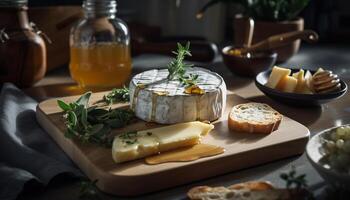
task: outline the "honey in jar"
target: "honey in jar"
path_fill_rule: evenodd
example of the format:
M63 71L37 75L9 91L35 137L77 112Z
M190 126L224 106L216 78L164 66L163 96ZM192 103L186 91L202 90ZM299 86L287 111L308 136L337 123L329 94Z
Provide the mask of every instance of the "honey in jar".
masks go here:
M130 38L128 28L125 22L116 17L117 8L117 2L114 0L83 0L84 18L79 21L72 28L70 36L70 72L73 79L82 87L90 89L119 87L126 85L131 73Z
M76 47L72 46L70 52L71 57L70 64L70 72L72 77L80 86L85 87L120 87L126 84L127 79L128 80L131 73L131 63L130 50L128 46L126 45L115 43L98 43L94 45Z

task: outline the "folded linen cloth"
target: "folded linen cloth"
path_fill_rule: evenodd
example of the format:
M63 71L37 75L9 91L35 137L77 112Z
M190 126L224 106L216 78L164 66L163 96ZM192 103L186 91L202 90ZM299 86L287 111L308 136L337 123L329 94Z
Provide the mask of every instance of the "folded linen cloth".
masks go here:
M6 82L2 88L0 95L0 185L0 199L8 200L15 199L22 190L25 183L31 180L35 180L44 185L48 184L52 178L59 174L66 173L75 176L82 176L82 174L72 162L43 129L39 125L36 120L35 109L36 111L37 102L23 93L22 91L12 84Z

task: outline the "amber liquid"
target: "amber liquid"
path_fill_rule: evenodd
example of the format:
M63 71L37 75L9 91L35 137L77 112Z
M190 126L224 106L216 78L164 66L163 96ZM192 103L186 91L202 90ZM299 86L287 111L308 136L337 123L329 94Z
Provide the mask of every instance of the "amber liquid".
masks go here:
M126 45L110 43L104 43L86 47L71 47L70 52L70 72L72 77L79 85L83 87L94 88L101 88L120 87L126 85L126 81L129 79L131 72L131 61L130 50L128 46Z
M186 162L196 160L204 157L208 157L213 156L224 153L225 149L221 147L207 144L198 144L191 147L188 147L175 150L162 153L158 155L153 156L145 158L146 163L151 165L164 163L169 162Z

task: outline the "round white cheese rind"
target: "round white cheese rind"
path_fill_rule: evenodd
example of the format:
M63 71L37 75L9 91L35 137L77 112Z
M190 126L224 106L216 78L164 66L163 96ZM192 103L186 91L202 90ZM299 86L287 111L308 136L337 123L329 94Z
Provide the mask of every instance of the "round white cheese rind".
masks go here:
M198 75L197 85L206 92L202 95L194 94L188 94L184 93L185 87L177 80L170 81L166 79L168 75L168 69L159 69L149 70L136 75L132 79L129 86L130 96L130 108L134 111L136 116L141 119L148 122L154 122L164 124L170 124L194 121L205 121L203 120L213 121L221 117L224 111L226 104L226 86L223 78L219 75L206 69L197 67L194 67L187 70L186 74Z

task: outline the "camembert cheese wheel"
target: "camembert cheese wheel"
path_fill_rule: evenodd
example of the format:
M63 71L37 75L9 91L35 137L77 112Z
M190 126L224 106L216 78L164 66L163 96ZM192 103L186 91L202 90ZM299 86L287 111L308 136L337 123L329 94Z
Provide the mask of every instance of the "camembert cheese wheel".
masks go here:
M168 69L156 69L143 72L134 76L131 81L129 86L130 96L130 108L134 111L136 116L141 119L148 122L155 122L163 124L170 124L193 121L213 121L221 117L224 111L226 104L226 86L222 77L218 74L202 68L194 67L187 70L185 75L198 75L197 81L196 85L205 92L202 94L189 94L185 92L186 87L179 80L173 80L169 81L167 78L168 74Z

